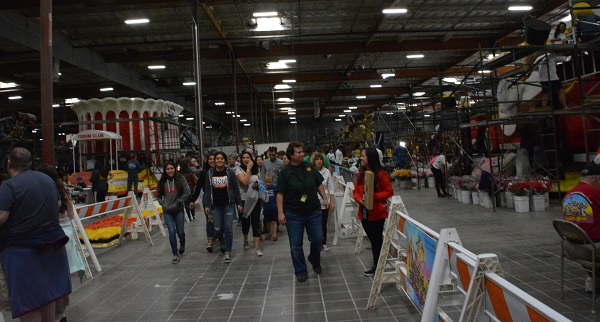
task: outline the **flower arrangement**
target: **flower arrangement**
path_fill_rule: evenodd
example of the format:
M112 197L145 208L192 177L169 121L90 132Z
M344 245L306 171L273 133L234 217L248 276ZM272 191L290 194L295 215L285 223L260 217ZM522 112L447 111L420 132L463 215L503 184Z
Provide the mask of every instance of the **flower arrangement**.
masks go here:
M395 170L392 175L395 179L402 180L410 180L411 178L411 170L404 169L402 170Z
M530 180L529 183L533 192L534 193L540 195L544 194L550 191L552 187L552 185L549 179L550 178L545 177L543 178L538 178Z
M92 224L84 226L86 234L91 243L108 243L115 239L119 238L123 218L123 214L116 216L111 216L100 220ZM130 227L138 218L133 216L127 218L126 227ZM146 218L154 215L153 211L143 211L143 217Z
M511 192L512 193L516 196L526 196L530 195L531 191L531 187L527 181L523 179L517 179L509 182L507 186L507 191Z
M429 169L424 172L424 176L430 178L428 177L433 177L433 172Z

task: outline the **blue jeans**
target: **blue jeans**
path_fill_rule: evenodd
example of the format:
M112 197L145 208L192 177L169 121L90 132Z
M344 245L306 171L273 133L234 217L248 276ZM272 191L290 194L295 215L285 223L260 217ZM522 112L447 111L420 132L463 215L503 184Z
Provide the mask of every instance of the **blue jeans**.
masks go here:
M184 219L184 215L183 210L176 213L164 213L164 220L166 221L169 233L169 240L173 255L178 256L177 240L176 235L178 236L181 245L185 245Z
M307 233L310 244L310 252L308 258L313 267L320 266L320 254L322 246L323 237L322 230L322 212L320 208L308 216L300 216L288 211L285 211L286 222L292 260L295 272L295 275L307 275L307 268L303 248L304 229L306 228Z
M231 252L232 248L233 238L233 230L232 225L233 221L233 217L236 212L236 203L230 203L224 207L212 207L211 213L213 216L215 236L222 242L225 241L225 247L227 252Z

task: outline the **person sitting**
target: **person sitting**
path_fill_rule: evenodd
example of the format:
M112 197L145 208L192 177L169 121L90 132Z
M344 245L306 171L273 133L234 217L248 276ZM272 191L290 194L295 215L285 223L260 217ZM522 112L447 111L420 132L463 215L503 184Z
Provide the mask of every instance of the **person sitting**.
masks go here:
M563 212L563 219L574 223L584 230L585 232L595 244L596 247L600 247L600 164L593 162L582 171L582 177L580 183L567 193L562 202ZM592 248L592 245L584 245L590 251L573 252L576 257L580 256L582 260L588 258ZM591 275L588 274L585 284L586 291L592 292L592 284Z

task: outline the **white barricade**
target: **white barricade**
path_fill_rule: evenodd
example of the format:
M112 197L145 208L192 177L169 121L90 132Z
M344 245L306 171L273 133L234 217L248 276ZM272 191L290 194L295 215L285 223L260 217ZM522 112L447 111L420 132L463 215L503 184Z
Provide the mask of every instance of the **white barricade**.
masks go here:
M335 202L336 206L334 216L335 232L332 245L337 245L339 238L348 238L357 236L359 228L356 218L356 204L352 196L354 187L352 182L345 183L343 177L334 174L335 190Z
M568 319L515 286L503 278L499 260L496 254L474 254L463 247L457 232L454 228L441 230L437 233L408 216L399 196L393 196L388 202L393 210L388 216L384 238L384 243L375 276L367 309L374 309L376 300L381 284L387 281L398 281L398 285L417 309L422 313L421 321L452 321L451 317L444 311L444 307L462 307L458 321L569 321ZM395 278L385 276L391 274L383 271L386 267L395 266L397 271ZM388 255L390 249L398 251L396 258ZM396 232L390 232L394 227L398 228ZM392 263L394 259L401 262Z
M155 190L152 191L148 188L144 188L141 200L140 208L141 207L143 211L153 211L153 218L149 218L148 230L151 231L153 226L157 226L160 230L163 237L166 237L167 235L160 216L160 213L157 208L158 203L155 198L156 194Z

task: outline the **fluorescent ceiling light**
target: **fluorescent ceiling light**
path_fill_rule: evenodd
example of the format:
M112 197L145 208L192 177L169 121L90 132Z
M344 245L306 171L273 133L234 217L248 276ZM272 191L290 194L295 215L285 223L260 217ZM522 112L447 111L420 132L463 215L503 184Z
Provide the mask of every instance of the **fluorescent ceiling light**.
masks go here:
M278 61L280 63L296 63L296 60L294 59L283 59Z
M182 84L185 86L191 86L196 85L196 82L183 82Z
M356 96L357 99L364 99L367 97L365 96Z
M128 24L140 24L149 23L149 19L145 18L141 18L139 19L131 19L125 20L125 23Z
M382 10L382 13L387 14L400 14L407 13L407 9L403 8L387 8Z
M66 99L65 100L65 104L71 104L79 102L79 99L77 98L68 98ZM133 101L133 98L132 99Z
M22 98L22 96L11 96L7 98L10 100L17 100Z
M454 83L459 83L457 79L455 78L447 77L449 78L443 78L444 83L445 82Z
M188 121L194 120L194 118L193 117L189 117L185 119ZM204 122L203 123L204 125Z
M262 17L273 17L278 16L278 13L276 12L255 12L254 14L253 12L253 17L257 17L255 18Z
M295 120L296 118L297 117L290 116L289 119L291 120Z
M293 124L297 124L297 121L292 121L289 123Z
M247 122L247 119L241 119L238 121L243 122Z
M296 112L296 109L292 109L294 108L287 110L290 112Z
M425 113L424 117L430 117L432 115L426 114Z
M406 58L411 59L417 59L424 58L424 55L422 54L410 54L412 55L407 55Z
M296 83L296 80L294 79L285 79L287 80L282 80L283 83Z
M338 118L334 120L337 122L342 121L342 120Z
M229 111L224 112L229 115L229 114L233 114L233 112Z
M12 88L17 87L17 84L13 82L8 83L2 82L0 82L0 89Z
M384 114L389 115L393 115L393 113L391 112L387 112Z
M394 77L396 75L393 73L385 73L381 74L382 78L385 79L390 77Z
M247 126L251 126L251 124L247 123L245 123L244 126L249 127Z
M371 84L370 87L373 88L380 88L383 86L379 84Z
M286 69L291 67L286 64L287 63L277 62L270 62L268 63L267 64L267 69Z
M111 87L107 87L105 88L100 88L101 93L102 92L113 91L113 88Z
M216 107L217 106L222 106L226 104L223 102L215 102Z
M480 73L487 73L485 74L490 73L491 73L491 70L481 70L477 72Z
M343 114L339 114L338 117L344 117L347 115Z
M412 96L418 96L416 97L421 96L425 95L425 92L416 92L412 94L414 95Z
M406 107L398 107L399 110L406 110Z
M295 100L285 97L283 98L278 98L277 101L280 102L292 102Z
M149 69L153 70L156 69L164 69L167 67L164 65L149 65L148 68Z
M296 112L288 111L288 115L296 115Z
M349 113L352 111L348 109L349 110L343 110L344 113Z
M355 106L354 106L347 107L351 110L356 109L358 108Z
M290 89L291 87L289 85L285 84L278 84L274 86L274 89Z
M203 120L202 124L205 125L206 124Z
M184 117L184 115L182 114L177 115L180 117Z
M52 107L56 107L54 108L61 106L58 104L52 104Z
M507 8L509 9L507 10L512 11L527 11L532 10L532 6L511 6Z
M287 111L293 109L290 107L283 107L279 109L282 111Z
M571 15L568 15L559 20L562 22L568 22L572 20L572 19Z
M256 18L256 28L252 30L259 31L278 31L283 30L285 29L280 18L278 17L263 17L259 18Z

